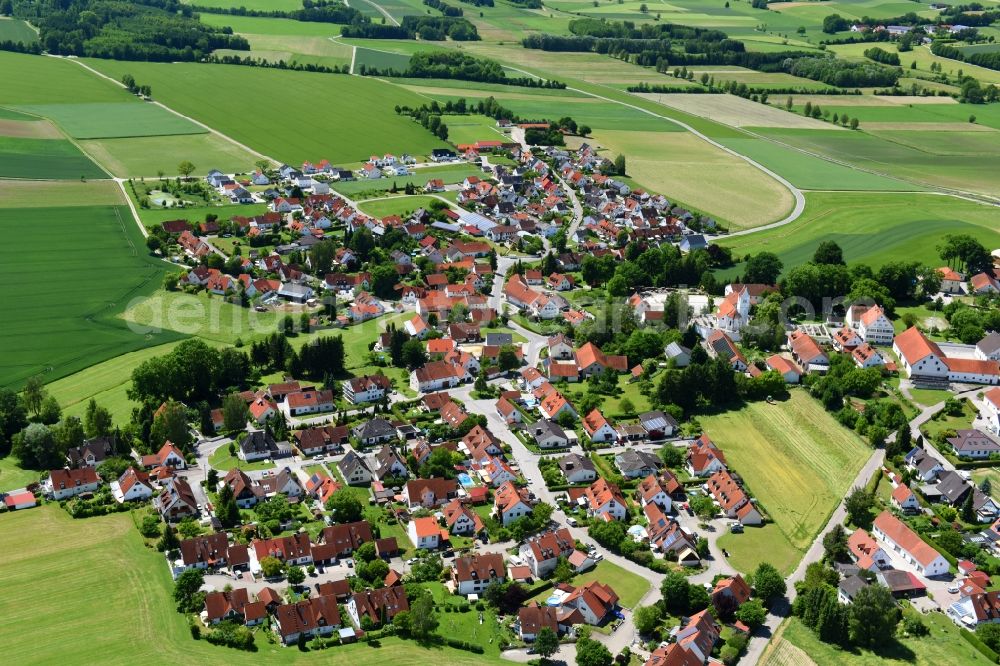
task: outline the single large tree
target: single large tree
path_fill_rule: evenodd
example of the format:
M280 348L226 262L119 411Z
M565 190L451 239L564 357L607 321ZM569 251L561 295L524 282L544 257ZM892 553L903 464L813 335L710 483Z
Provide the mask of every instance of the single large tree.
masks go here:
M558 635L549 627L542 627L536 635L534 647L537 654L541 656L543 660L546 660L558 651L559 647Z
M246 401L238 394L233 393L226 396L223 400L222 410L225 430L229 431L242 430L246 425L248 411Z
M786 584L784 579L774 566L767 562L761 562L752 574L752 583L755 595L763 601L767 603L784 594L786 590Z
M878 584L871 584L856 593L849 608L849 620L850 638L856 644L867 647L873 646L893 635L900 618L898 608L888 588Z
M777 280L783 268L783 264L776 254L769 252L761 252L752 256L747 260L742 281L749 283L774 284Z
M875 505L875 497L863 487L855 487L845 500L845 507L849 521L857 526L867 526L872 520L871 513L872 509Z
M199 591L204 582L204 572L199 569L189 569L180 574L176 580L173 595L179 612L190 613L201 611L204 595Z
M410 606L410 627L412 635L417 638L425 638L431 634L438 626L438 621L435 609L435 602L432 595L428 592L423 592Z
M196 168L194 164L188 160L184 160L179 163L177 168L179 173L186 179L194 172Z
M341 524L359 521L363 516L363 506L356 496L347 489L341 489L334 493L327 501L326 506L331 512L334 521Z
M835 241L823 241L818 245L813 257L813 262L819 264L844 264L843 252L840 246Z

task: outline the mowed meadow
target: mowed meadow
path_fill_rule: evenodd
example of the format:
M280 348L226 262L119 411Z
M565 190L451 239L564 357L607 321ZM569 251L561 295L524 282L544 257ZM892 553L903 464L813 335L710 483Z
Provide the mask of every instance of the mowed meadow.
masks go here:
M28 194L18 191L18 184L4 183L0 190L12 196L0 198L0 229L6 241L0 247L0 263L9 273L0 288L0 300L4 305L4 325L0 331L0 386L20 386L29 377L41 373L48 382L118 354L178 338L174 333L135 334L117 316L131 299L145 296L160 288L167 264L148 256L143 239L119 191L105 183L74 184L64 192L50 182L39 187L30 182L23 185L48 198L47 207L26 207L21 205Z
M786 556L789 547L799 555L790 559L793 565L810 545L872 452L856 434L842 427L814 400L801 390L793 390L789 399L773 404L762 402L749 403L739 410L699 418L705 433L724 451L728 464L742 476L750 494L758 500L773 523L762 528L748 528L744 534L728 536L725 546L734 554L733 565L747 570L751 567L741 549L747 547L760 551L761 559L767 559L768 551L782 563L789 561Z
M230 661L265 665L350 663L361 666L392 663L401 666L423 666L429 663L446 663L453 666L503 663L493 654L478 655L449 648L422 647L415 642L390 637L381 641L379 647L362 643L314 652L302 652L294 647L284 648L266 641L263 628L256 628L258 650L250 655L192 639L184 616L174 610L171 579L163 555L145 546L129 513L78 520L72 519L54 503L39 508L8 514L0 522L0 542L4 547L4 564L0 569L0 585L5 592L0 599L0 645L4 646L5 664L64 664L68 666L154 664L216 665Z

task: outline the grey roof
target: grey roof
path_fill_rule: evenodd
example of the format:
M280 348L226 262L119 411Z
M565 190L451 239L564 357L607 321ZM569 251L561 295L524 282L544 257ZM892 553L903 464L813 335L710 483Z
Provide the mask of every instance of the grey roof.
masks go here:
M956 472L952 471L944 471L939 478L938 489L944 499L951 504L957 504L963 501L973 485Z
M247 454L260 453L269 453L278 451L278 445L273 436L268 432L264 430L251 430L244 435L239 441L239 446L242 451Z
M688 247L694 249L704 248L707 247L708 243L704 236L700 234L692 234L684 237L682 244L686 242Z
M496 346L511 345L513 342L513 336L509 333L486 333L486 346Z
M623 473L649 469L658 469L662 464L658 457L647 452L630 449L615 456L615 464Z
M675 358L683 356L690 356L692 350L676 342L672 342L665 347L664 353L667 358Z
M670 415L662 411L657 410L647 412L639 415L639 421L647 432L657 430L664 430L668 428L676 428L678 425L677 421Z
M596 473L596 469L592 461L588 458L575 453L571 453L562 457L557 463L564 474L568 471L582 469L591 471Z
M352 450L347 453L338 464L340 469L346 478L350 478L356 469L363 468L370 473L370 470L364 460L357 453Z
M381 418L375 418L355 427L353 431L356 437L363 440L365 439L385 437L395 437L397 433L395 428L388 420Z
M546 419L541 419L530 426L530 432L536 439L548 437L557 437L564 440L568 439L565 431L561 426L554 422Z
M304 285L292 283L283 283L280 288L278 293L283 296L285 295L299 297L304 297L312 293L312 289L309 287Z
M866 581L856 575L851 575L841 580L838 586L840 590L842 590L849 599L853 599L855 595L859 591L868 585Z
M991 438L980 430L974 429L957 430L956 437L946 439L960 455L970 449L981 451L1000 452L1000 446Z
M988 356L1000 352L1000 332L992 331L976 344L978 350Z

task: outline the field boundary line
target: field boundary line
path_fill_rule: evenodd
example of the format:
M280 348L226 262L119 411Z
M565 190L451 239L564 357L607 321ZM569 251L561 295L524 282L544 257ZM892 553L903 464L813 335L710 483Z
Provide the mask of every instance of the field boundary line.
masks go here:
M620 105L672 123L680 127L713 146L729 154L742 160L771 177L787 189L792 195L795 202L791 212L779 221L743 231L749 232L776 228L791 223L800 217L805 208L805 198L802 191L785 178L749 157L738 152L714 140L685 122L659 114L639 106L573 87L567 86L567 90L581 93L588 96ZM505 65L506 68L537 78L542 78L528 71Z
M373 7L395 26L400 26L400 22L396 19L386 10L374 1L370 0L363 0L365 2Z
M149 102L162 108L175 115L203 128L208 132L216 135L259 158L266 159L275 164L280 164L281 162L248 146L204 123L190 116L184 114L156 100L149 100ZM76 58L48 55L52 57L67 60L77 64L93 74L109 81L121 88L125 88L124 84L90 66Z

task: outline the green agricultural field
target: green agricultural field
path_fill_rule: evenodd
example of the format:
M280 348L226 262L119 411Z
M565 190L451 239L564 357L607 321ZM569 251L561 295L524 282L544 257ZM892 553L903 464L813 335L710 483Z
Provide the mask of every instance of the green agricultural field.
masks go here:
M119 86L96 77L79 65L67 59L52 58L2 51L0 55L0 106L70 103L72 104L98 102L129 102L140 105L139 100Z
M839 425L823 407L803 390L793 390L789 399L773 404L762 402L748 403L742 409L699 418L705 433L725 452L728 464L743 477L751 495L756 498L793 547L802 553L806 550L852 483L855 475L870 455L870 451L857 435Z
M42 507L11 514L0 521L0 540L5 546L5 561L0 576L5 592L0 608L7 620L0 627L0 644L7 646L6 657L11 663L122 664L140 660L150 663L179 663L210 666L235 657L232 650L191 639L187 619L175 611L172 599L172 582L161 554L145 546L129 513L74 521L54 503ZM266 665L293 664L325 664L343 661L361 666L390 663L405 666L422 666L430 661L445 666L468 666L503 663L493 651L482 656L449 648L427 647L393 637L382 639L377 647L362 643L309 653L269 643L263 627L256 629L257 650L252 656L253 662ZM75 644L70 654L64 648Z
M149 227L170 220L185 219L195 223L204 221L209 214L214 214L220 219L227 220L236 215L252 216L264 213L267 209L266 204L246 204L240 205L227 204L214 206L194 206L182 208L137 208L141 220L144 226Z
M683 201L718 218L733 229L750 228L779 220L792 210L793 196L784 186L762 171L740 159L687 132L663 132L651 133L628 130L594 130L594 141L608 150L602 154L611 159L618 153L626 155L628 175L652 191L662 193L669 198Z
M184 4L195 4L208 7L216 7L226 9L244 7L248 9L266 11L274 10L285 11L294 11L302 8L301 0L197 0L197 2L189 1ZM223 15L217 15L229 19L230 17ZM235 19L242 17L231 17Z
M118 184L110 180L92 181L40 181L18 180L0 180L0 205L4 208L40 208L50 207L55 200L67 206L87 206L120 205L125 203L125 198Z
M362 66L379 70L393 70L404 73L409 66L410 56L405 54L385 51L374 48L357 47L354 62L355 71L359 71Z
M158 100L178 111L194 118L275 159L295 164L307 160L329 159L340 162L353 162L365 159L372 153L407 153L421 157L443 144L416 123L395 113L394 106L398 104L420 105L420 98L402 88L368 78L234 66L197 64L125 63L88 59L89 64L117 79L128 70L138 79L151 85ZM309 94L276 94L280 90L308 90ZM213 104L204 104L205 99L215 100Z
M65 207L0 209L0 226L7 240L0 248L0 261L10 273L0 292L5 311L4 326L0 334L0 344L5 351L0 360L0 386L19 386L29 377L42 372L49 381L126 352L176 339L173 333L141 334L132 331L114 316L128 305L128 301L160 288L166 264L147 256L143 239L126 206L69 206ZM52 203L58 203L58 197L53 194Z
M823 642L796 617L789 618L781 627L759 663L763 666L880 666L938 666L942 664L952 664L966 666L983 666L992 663L960 636L958 627L943 613L926 613L921 617L930 630L928 635L920 638L904 637L884 642L877 651L861 649L842 650L828 643Z
M168 353L178 342L171 342L160 345L153 346L119 355L47 384L46 389L61 405L64 415L83 417L89 400L94 399L100 405L110 410L115 424L123 424L129 422L134 404L127 398L127 391L131 384L131 372L137 365L150 358Z
M226 173L246 172L253 169L257 156L241 147L215 134L205 133L176 136L154 136L117 139L103 139L82 141L81 146L96 161L117 177L148 178L156 177L160 171L171 176L177 174L177 166L181 160L189 160L198 167L196 173L203 174L212 169L218 169Z
M38 33L24 21L5 17L0 19L0 41L9 41L30 44L34 43L38 41Z
M0 178L51 179L57 180L96 179L107 178L107 174L70 142L62 139L37 139L0 136Z
M787 130L764 128L754 130L760 135L782 144L851 164L874 173L824 161L812 155L787 149L780 145L751 140L723 141L729 145L758 159L788 177L795 184L808 189L901 190L918 190L938 186L989 194L996 192L995 178L991 177L1000 166L1000 154L991 148L1000 146L1000 131L966 123L873 123L863 123L861 132ZM900 113L897 109L888 108L881 111ZM884 174L900 179L896 180L874 174ZM878 111L878 107L869 107L868 111ZM953 109L959 105L946 105Z
M994 208L954 198L927 194L839 193L817 193L806 194L807 205L801 217L787 225L747 236L719 240L720 244L732 248L737 256L767 251L776 253L787 269L810 260L817 245L824 240L835 240L844 250L845 259L850 263L861 262L877 267L890 261L915 260L936 266L940 260L935 249L942 235L950 233L970 234L991 248L1000 246L1000 216ZM732 274L740 272L737 265Z
M207 130L159 106L147 103L99 103L22 105L17 108L26 112L46 117L56 122L69 136L79 139L112 138L167 135L200 134Z
M808 189L837 190L876 190L913 191L922 189L916 185L860 171L753 136L739 138L724 138L719 141L731 149L751 158L786 178L797 187ZM783 140L794 137L804 142L810 139L801 135L808 132L821 135L848 134L842 130L772 130L768 128L755 128L756 133L765 137Z
M509 140L509 135L497 129L496 122L491 117L476 115L442 115L442 122L448 126L450 141L456 144L470 144L480 140Z
M322 22L307 22L290 19L202 13L200 19L202 23L216 27L231 27L234 32L245 35L248 39L272 36L305 37L332 37L340 35L341 25ZM281 9L276 4L282 0L260 0L269 5L266 10ZM240 2L241 7L252 4L254 0L249 3ZM212 0L208 1L207 7L213 5ZM198 4L206 4L199 0ZM296 8L301 8L300 2ZM297 0L290 0L293 4ZM251 46L253 51L253 40Z

